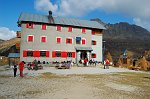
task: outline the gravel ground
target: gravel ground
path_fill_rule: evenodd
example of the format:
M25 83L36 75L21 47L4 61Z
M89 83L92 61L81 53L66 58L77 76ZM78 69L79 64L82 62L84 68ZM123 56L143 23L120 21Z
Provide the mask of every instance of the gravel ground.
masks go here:
M45 66L43 70L34 71L25 69L24 73L25 75L26 76L22 78L18 76L17 77L13 77L13 73L12 69L10 69L6 70L5 67L0 66L0 99L149 99L150 95L150 84L149 86L150 80L150 73L148 72L137 71L133 71L122 68L115 68L111 67L110 69L104 69L103 70L101 66L95 67L74 67L70 69L63 70L59 70L52 67L46 67Z

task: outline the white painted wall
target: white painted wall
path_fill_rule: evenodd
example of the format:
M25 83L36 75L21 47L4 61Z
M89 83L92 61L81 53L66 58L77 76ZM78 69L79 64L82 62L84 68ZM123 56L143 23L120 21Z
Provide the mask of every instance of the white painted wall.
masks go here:
M95 40L96 41L96 45L92 45L92 49L93 49L92 53L96 53L96 58L91 58L95 60L95 61L99 61L102 62L103 55L102 48L102 35L92 35L92 40Z

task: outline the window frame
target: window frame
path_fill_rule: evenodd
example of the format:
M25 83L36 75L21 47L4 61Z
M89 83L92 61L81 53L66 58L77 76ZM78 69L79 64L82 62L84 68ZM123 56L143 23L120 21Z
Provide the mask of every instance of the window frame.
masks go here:
M85 40L85 44L83 44L83 40L82 42L82 45L87 45L86 44L86 39L84 38L81 39L84 40Z
M73 44L73 39L72 37L67 37L66 40L66 44ZM70 39L72 42L68 43L68 39Z
M62 31L62 26L60 25L56 25L56 31ZM60 27L60 30L57 28Z
M40 36L40 42L42 43L46 43L47 41L47 36ZM42 37L45 37L45 42L42 42Z
M27 35L27 42L34 42L34 35ZM29 41L29 36L32 36L32 41Z
M56 43L59 44L61 43L62 39L62 37L56 37ZM57 42L57 39L60 38L60 42Z
M42 31L43 30L47 30L47 25L48 24L42 24L41 27ZM43 25L46 25L46 28L44 29L43 29Z

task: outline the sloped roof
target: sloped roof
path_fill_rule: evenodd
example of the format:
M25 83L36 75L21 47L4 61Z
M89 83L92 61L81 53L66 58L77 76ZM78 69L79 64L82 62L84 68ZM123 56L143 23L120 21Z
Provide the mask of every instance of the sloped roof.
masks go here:
M60 17L52 17L54 21L54 23L50 23L48 16L48 15L31 14L29 14L31 13L21 13L21 14L18 20L18 24L21 24L21 22L36 22L50 24L62 25L75 26L80 27L91 28L102 29L106 29L103 25L95 21L82 20L70 18Z
M20 53L9 53L8 57L11 58L19 58L20 57Z
M92 51L94 50L90 47L75 47L76 50L79 50L84 51L82 50L88 51Z

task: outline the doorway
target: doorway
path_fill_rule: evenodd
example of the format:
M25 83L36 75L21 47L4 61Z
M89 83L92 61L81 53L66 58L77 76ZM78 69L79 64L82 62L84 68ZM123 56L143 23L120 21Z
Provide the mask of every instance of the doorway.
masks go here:
M82 51L80 57L80 59L85 60L83 59L87 58L87 52L86 51Z

